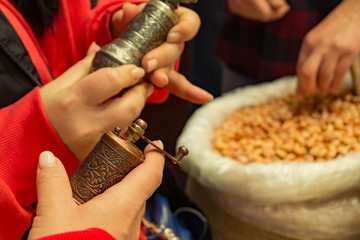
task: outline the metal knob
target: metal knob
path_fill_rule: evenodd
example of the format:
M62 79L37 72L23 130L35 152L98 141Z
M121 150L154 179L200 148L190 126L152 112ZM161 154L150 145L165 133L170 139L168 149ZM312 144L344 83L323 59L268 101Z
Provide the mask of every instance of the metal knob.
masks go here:
M181 161L184 156L188 155L189 152L187 148L183 146L180 146L178 149L178 151L175 156L175 160L176 159L179 161Z
M177 165L181 165L181 159L188 154L188 149L184 146L179 146L178 151L174 157L156 145L152 143L152 141L145 137L144 134L144 126L147 126L146 122L140 119L137 119L128 129L126 134L124 135L127 139L130 132L131 137L132 136L140 137L145 141L153 146L164 155L170 159L173 163Z

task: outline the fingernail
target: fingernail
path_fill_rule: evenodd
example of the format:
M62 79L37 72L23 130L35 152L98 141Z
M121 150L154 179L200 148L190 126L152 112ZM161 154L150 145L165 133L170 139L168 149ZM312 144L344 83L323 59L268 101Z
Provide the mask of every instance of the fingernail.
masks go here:
M99 50L101 48L94 42L92 42L89 47L87 53L87 55L89 55L93 54Z
M164 145L162 141L161 140L157 140L157 144L156 144L159 148L164 149Z
M164 85L162 86L164 86L168 85L169 81L168 77L165 73L163 76L164 80Z
M208 97L210 100L210 101L214 99L214 96L210 93L207 92L208 96Z
M149 61L148 64L148 72L153 72L151 71L155 70L158 65L158 61L155 59L153 59Z
M177 42L179 41L181 37L180 33L176 32L172 32L168 34L167 39L168 42Z
M142 78L145 76L145 70L142 68L138 68L140 67L133 69L131 72L134 81L137 82Z
M146 83L146 93L148 98L152 93L153 93L154 87L152 84L148 83Z
M57 165L56 164L55 158L53 153L49 151L45 151L41 153L39 157L39 168L42 169L53 166Z

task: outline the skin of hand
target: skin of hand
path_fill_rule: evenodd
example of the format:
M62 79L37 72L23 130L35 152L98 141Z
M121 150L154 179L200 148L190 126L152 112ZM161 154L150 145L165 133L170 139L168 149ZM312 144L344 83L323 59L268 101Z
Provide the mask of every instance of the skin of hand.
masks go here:
M360 22L360 1L356 0L344 0L321 22L310 31L305 37L300 50L296 69L296 73L298 80L296 92L297 99L302 100L308 94L326 94L330 92L335 92L340 86L346 72L360 52L360 33L358 29Z
M40 154L39 164L37 174L37 185L38 203L34 220L28 238L29 240L60 233L82 230L96 227L104 230L119 240L139 240L141 219L144 214L146 201L160 185L162 179L162 175L164 164L164 156L149 144L144 151L145 157L145 161L128 174L122 181L109 188L103 193L97 196L84 204L79 206L73 201L71 188L67 174L60 160L55 157L51 152L46 151ZM153 143L162 148L161 140Z
M277 20L282 18L290 9L290 7L286 1L287 0L227 0L229 10L233 13L244 18L256 21L265 22L269 22Z
M206 91L192 84L181 74L175 71L175 64L177 59L179 59L184 50L185 42L191 40L198 32L200 25L200 18L195 12L187 8L179 6L175 11L179 18L178 24L173 27L168 34L167 41L158 47L154 49L145 55L142 60L142 66L147 73L146 79L153 83L157 87L166 89L173 94L188 101L198 104L203 104L212 100L213 96ZM129 3L125 3L122 9L113 14L111 24L111 28L113 36L116 37L120 35L129 23L145 6L145 4L141 4L137 5Z
M153 92L153 85L149 83L143 83L130 88L120 96L116 96L121 90L137 83L145 74L144 70L134 65L126 65L114 68L104 68L89 74L91 63L94 56L94 50L88 50L91 54L76 64L55 80L47 84L40 89L40 93L46 115L50 123L61 139L71 152L76 156L78 160L82 161L100 139L103 133L109 130L113 130L116 125L125 130L140 114L145 104L147 97Z

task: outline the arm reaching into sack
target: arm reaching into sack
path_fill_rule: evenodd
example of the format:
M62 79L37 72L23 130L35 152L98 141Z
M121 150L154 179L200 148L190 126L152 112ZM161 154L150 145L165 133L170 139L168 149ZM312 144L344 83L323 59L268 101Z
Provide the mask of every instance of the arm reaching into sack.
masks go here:
M356 0L344 0L322 21L305 36L299 55L297 65L297 74L298 78L297 91L297 97L302 100L307 93L313 94L316 93L326 94L338 90L344 78L346 72L360 52L360 35L358 28L360 21L359 10L360 12L360 2Z

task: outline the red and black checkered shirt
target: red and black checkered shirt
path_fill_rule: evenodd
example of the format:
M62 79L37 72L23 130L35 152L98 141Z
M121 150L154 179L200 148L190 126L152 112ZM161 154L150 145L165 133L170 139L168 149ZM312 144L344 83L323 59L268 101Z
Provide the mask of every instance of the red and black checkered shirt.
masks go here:
M288 75L295 75L295 66L303 38L307 32L317 24L332 10L342 1L340 0L288 0L291 9L282 19L268 23L262 23L241 18L228 12L225 21L217 46L217 51L220 58L231 68L241 73L247 77L254 79L260 82L269 81Z

